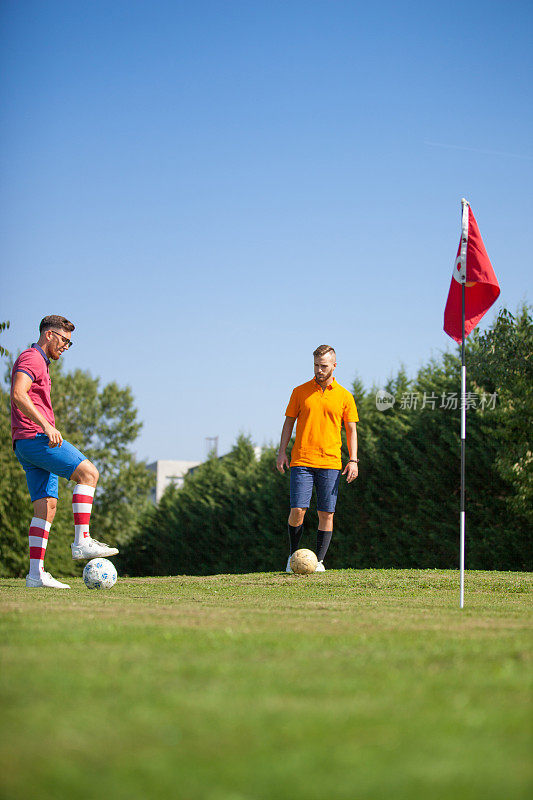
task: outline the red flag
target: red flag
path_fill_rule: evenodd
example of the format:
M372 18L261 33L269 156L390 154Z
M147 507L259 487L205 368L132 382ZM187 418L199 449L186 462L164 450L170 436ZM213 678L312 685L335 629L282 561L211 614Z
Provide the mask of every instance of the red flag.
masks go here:
M465 337L473 330L500 294L500 288L492 266L487 254L473 213L467 201L463 199L462 232L444 314L444 331L457 342L462 342L462 284L465 283Z

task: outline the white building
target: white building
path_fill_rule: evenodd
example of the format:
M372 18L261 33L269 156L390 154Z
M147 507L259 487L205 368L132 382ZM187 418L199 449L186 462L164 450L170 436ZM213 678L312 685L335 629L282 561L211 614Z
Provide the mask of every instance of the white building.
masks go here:
M159 460L148 465L148 469L152 470L156 476L156 483L151 492L151 498L154 503L159 502L165 490L170 484L180 488L183 484L184 478L189 469L196 466L201 462L195 461L173 460Z

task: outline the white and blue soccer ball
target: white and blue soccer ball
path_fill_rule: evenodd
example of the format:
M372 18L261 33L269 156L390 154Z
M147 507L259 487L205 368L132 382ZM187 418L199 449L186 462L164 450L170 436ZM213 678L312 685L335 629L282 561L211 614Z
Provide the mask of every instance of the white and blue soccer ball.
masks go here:
M103 558L96 558L89 561L86 565L83 571L83 579L88 589L107 589L113 587L117 580L117 572L113 563L107 559Z

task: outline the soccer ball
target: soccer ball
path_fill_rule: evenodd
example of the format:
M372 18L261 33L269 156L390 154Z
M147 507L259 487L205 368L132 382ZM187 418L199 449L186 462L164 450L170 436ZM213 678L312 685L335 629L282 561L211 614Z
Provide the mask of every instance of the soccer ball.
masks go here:
M290 559L290 567L294 573L301 574L309 574L315 572L318 562L315 553L307 549L299 549L293 553Z
M89 561L86 565L83 571L83 579L88 589L105 589L110 588L117 582L117 572L113 563L107 559L101 558L97 558Z

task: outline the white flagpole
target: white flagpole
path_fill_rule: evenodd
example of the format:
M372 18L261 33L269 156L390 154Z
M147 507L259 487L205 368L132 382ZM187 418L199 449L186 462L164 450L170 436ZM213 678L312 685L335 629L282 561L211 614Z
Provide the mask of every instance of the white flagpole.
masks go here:
M461 478L460 501L460 608L464 608L465 548L466 531L465 490L465 463L466 441L466 370L465 347L465 300L466 278L466 265L468 238L469 212L469 204L463 197L462 201L462 225L460 254L456 263L460 263L461 267L460 272L462 288L462 316L461 369Z
M460 608L462 609L464 605L464 581L465 559L465 463L466 437L466 374L465 351L465 285L463 282L462 287L462 342L461 395L461 478L460 501Z

